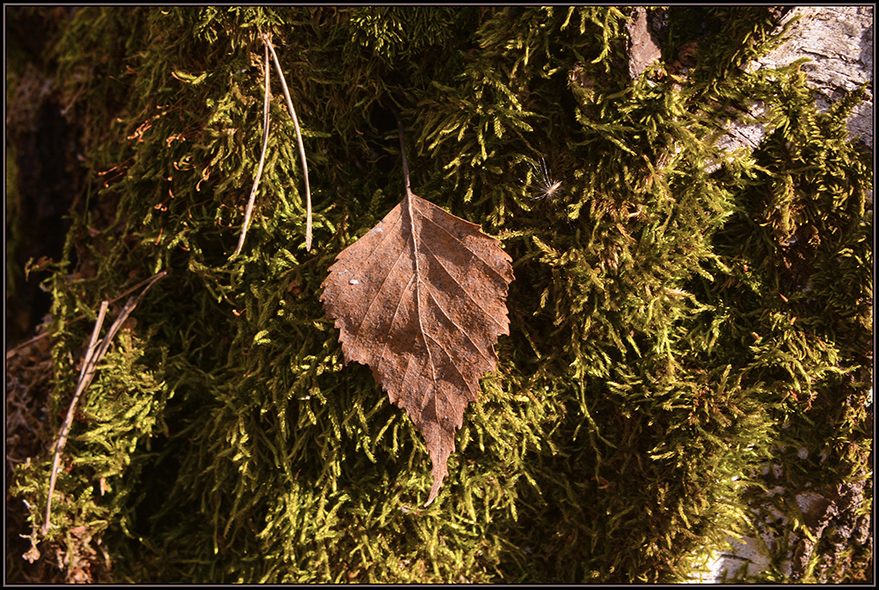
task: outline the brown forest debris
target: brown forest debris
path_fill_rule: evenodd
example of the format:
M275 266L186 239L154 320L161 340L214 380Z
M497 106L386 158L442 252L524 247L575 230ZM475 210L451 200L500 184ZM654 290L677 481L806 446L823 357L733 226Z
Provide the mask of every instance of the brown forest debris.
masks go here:
M461 427L465 406L478 398L480 377L497 366L493 347L499 334L509 335L506 299L508 287L513 278L511 259L498 245L497 240L482 233L479 226L457 217L408 191L406 197L380 223L339 255L322 287L324 308L339 329L345 360L368 364L393 403L406 410L424 436L431 457L434 482L426 506L434 500L447 473L447 459L454 450L454 433Z

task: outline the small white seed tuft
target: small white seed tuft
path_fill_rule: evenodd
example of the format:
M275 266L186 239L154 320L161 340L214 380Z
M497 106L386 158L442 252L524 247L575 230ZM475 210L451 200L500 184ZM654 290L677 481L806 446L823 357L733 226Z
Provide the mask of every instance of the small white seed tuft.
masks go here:
M532 164L534 184L533 187L534 193L533 200L552 200L558 197L562 192L562 182L552 178L545 161L542 157L540 163L540 167Z

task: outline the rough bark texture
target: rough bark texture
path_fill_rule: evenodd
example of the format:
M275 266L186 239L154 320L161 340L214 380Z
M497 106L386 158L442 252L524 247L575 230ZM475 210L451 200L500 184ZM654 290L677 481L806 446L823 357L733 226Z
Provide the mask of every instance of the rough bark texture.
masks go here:
M811 59L802 68L816 92L815 99L820 110L826 111L830 104L840 99L844 93L853 91L867 82L867 99L857 107L849 121L849 131L852 138L860 137L869 148L873 147L873 28L874 6L821 6L815 7L797 7L783 17L782 24L799 17L788 32L789 40L776 50L755 62L755 68L780 68L802 58Z
M867 99L856 107L847 124L851 139L860 138L871 150L873 146L873 6L831 6L827 7L796 7L780 18L779 28L797 18L788 32L788 40L770 54L751 63L750 70L782 68L804 57L810 61L801 66L815 91L816 105L824 112L845 94L867 83ZM754 149L765 136L764 125L736 123L731 126L730 134L719 140L719 145L730 151L743 147ZM750 116L759 118L766 112L763 103L751 103L749 111Z
M643 73L647 67L657 62L661 57L661 48L651 31L648 20L647 8L643 7L636 7L633 12L627 25L627 29L629 36L629 78L636 79Z
M830 6L826 7L796 7L781 17L779 27L795 19L787 35L788 40L769 54L751 63L750 71L781 68L803 58L811 60L801 66L815 92L816 106L826 112L830 105L866 83L866 100L857 106L848 121L849 139L862 141L869 149L873 149L873 6ZM849 485L840 485L838 497L844 497L849 501L841 502L832 494L828 497L818 494L799 494L796 498L807 518L807 525L815 539L820 539L831 522L838 523L820 557L819 572L838 566L844 552L854 544L861 545L871 541L869 518L856 515L864 503L850 501ZM767 529L745 538L745 544L733 543L734 551L719 558L715 565L715 572L733 574L745 562L751 562L749 573L755 573L769 565L760 548L764 543L775 546L779 539ZM765 125L736 122L729 126L729 134L718 139L718 145L729 152L743 147L749 151L757 148L766 136ZM789 572L795 580L806 574L806 567L817 543L807 537L794 535L796 550ZM757 119L766 114L763 102L752 102L748 114ZM818 572L817 577L823 582L839 581ZM771 512L771 518L782 518L778 512ZM862 494L863 485L854 487ZM867 197L872 206L872 191Z

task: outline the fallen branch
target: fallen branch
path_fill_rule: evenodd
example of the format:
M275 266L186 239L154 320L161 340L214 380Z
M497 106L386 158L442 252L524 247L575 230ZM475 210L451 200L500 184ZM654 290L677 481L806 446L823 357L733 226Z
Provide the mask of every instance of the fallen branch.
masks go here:
M66 444L78 401L93 379L97 364L106 353L113 339L130 314L153 284L166 275L168 271L162 271L151 278L139 295L130 297L108 331L106 337L99 341L98 337L110 302L106 300L102 302L92 335L83 362L76 390L68 410L66 417L54 446L54 454L44 522L40 533L45 538L50 527L50 522L52 498L56 482L62 452Z

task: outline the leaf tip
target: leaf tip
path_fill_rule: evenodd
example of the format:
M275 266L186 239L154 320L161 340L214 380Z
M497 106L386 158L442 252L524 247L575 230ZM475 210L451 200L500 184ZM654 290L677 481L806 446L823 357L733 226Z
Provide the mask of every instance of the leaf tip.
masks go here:
M429 496L427 500L423 506L425 508L432 504L438 495L439 490L442 486L443 477L434 480L434 483L430 491Z

